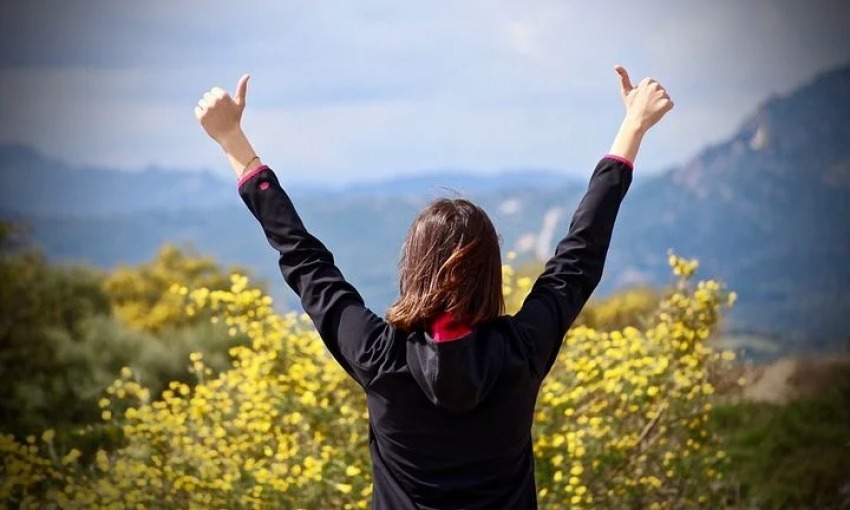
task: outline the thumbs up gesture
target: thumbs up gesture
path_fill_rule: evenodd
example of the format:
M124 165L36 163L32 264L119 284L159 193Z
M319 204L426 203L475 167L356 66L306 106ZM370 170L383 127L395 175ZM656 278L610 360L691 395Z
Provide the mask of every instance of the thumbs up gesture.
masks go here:
M615 66L615 71L619 74L621 95L627 111L626 115L627 119L644 132L653 126L669 111L673 108L674 104L664 87L656 80L648 77L643 79L637 86L633 86L628 73L622 66Z
M241 121L246 102L247 84L250 76L246 74L241 77L236 87L235 92L232 98L228 93L219 87L214 87L205 93L196 106L194 112L201 125L209 136L221 144L227 136L241 129Z

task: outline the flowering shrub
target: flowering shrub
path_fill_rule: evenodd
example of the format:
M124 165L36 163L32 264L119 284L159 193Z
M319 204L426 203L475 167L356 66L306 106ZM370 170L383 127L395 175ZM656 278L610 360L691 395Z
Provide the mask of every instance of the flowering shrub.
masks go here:
M229 287L229 275L233 273L246 273L237 266L226 269L209 256L198 255L192 250L169 244L160 247L153 260L136 266L119 265L106 276L101 285L108 297L113 312L123 323L133 330L152 333L156 335L173 334L173 330L200 322L205 322L209 319L206 309L197 314L186 314L182 304L183 295L166 291L175 284L185 290L203 287L212 290L223 290Z
M246 335L250 344L230 349L232 368L215 374L198 352L189 356L190 369L198 380L194 387L175 382L155 399L127 366L100 401L103 423L97 427L117 436L118 448L99 448L87 455L75 448L59 452L51 430L19 442L13 437L0 435L0 500L27 508L195 508L368 508L371 492L365 400L360 391L330 357L306 316L274 314L270 298L249 285L246 277L233 274L229 291L191 290L175 285L170 291L186 296L186 314L206 313L229 326L231 335ZM723 495L724 453L713 448L706 422L712 391L710 376L731 355L715 353L705 343L716 327L722 305L735 299L714 281L691 283L697 263L672 256L670 262L680 282L662 302L650 327L642 331L631 328L604 334L581 326L570 331L557 363L541 391L535 429L539 495L542 508L623 507L673 508L717 505ZM505 267L505 293L510 303L518 303L533 283L528 279L514 279L511 268Z
M698 263L671 255L669 262L679 280L673 291L663 299L649 326L642 331L632 327L604 334L582 326L569 330L562 352L541 390L536 417L536 448L540 502L542 508L719 508L728 493L724 478L727 468L726 453L720 450L707 425L713 391L712 376L735 356L730 352L716 352L705 343L717 326L721 307L734 303L735 293L727 293L717 281L702 281L693 286L691 280Z

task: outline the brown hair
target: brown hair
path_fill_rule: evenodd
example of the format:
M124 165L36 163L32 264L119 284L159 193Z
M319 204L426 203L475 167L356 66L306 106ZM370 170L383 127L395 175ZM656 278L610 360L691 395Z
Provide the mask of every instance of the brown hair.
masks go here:
M499 238L487 214L479 207L465 199L443 199L430 203L413 221L403 245L400 263L399 300L388 310L387 320L397 328L412 330L426 327L441 314L447 312L452 314L454 322L470 327L492 320L503 313L504 305Z

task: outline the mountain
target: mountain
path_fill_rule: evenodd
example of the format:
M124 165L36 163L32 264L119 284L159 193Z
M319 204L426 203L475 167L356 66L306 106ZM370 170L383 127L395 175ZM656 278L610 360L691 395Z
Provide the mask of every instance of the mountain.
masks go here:
M335 189L336 194L348 197L363 196L398 196L403 195L417 197L439 194L450 195L457 192L464 193L486 194L503 190L522 190L561 187L572 181L556 172L539 169L514 169L484 176L462 171L441 170L410 176L404 176L376 182L354 183ZM571 184L578 184L573 180Z
M769 345L778 354L799 351L842 349L850 333L850 128L850 67L827 72L786 96L769 98L744 120L732 138L706 148L685 163L662 174L636 180L621 210L599 295L636 283L664 284L668 282L667 249L702 261L701 276L722 279L741 296L725 327L731 340L747 340L756 356L756 345ZM227 264L238 263L271 280L275 298L291 307L297 305L277 271L276 260L254 219L239 201L233 182L207 173L188 174L152 169L139 173L73 168L22 147L0 147L0 215L30 222L35 239L56 259L85 261L103 267L148 260L163 242L183 241ZM329 246L341 268L378 313L382 312L396 297L396 263L404 233L416 213L434 196L462 194L476 200L490 213L502 237L504 251L514 250L525 256L547 256L568 227L570 216L587 184L549 172L528 170L483 177L459 172L445 172L334 188L293 184L290 193L308 227Z
M208 171L196 172L171 171L154 167L135 172L86 167L73 167L61 161L45 157L26 145L0 145L0 212L37 216L90 217L133 214L159 210L208 209L237 203L223 178Z
M121 215L161 211L208 210L241 203L233 191L235 180L207 169L191 172L151 167L137 171L126 171L106 168L74 167L55 159L47 158L30 147L22 145L0 145L0 211L31 216L70 216L83 217ZM302 196L341 197L345 199L358 197L413 196L448 194L470 190L478 193L520 188L531 189L563 185L564 177L553 171L521 169L483 177L470 172L441 170L413 176L404 176L375 182L321 185L299 182L287 184L291 192Z
M741 298L732 319L732 328L782 336L784 346L806 348L818 343L843 340L850 337L850 205L850 67L822 74L815 80L784 97L773 97L758 108L729 140L705 149L685 164L644 183L630 194L624 207L636 213L622 216L611 249L609 288L633 280L659 281L666 273L665 248L672 248L684 255L700 257L705 274L716 275L738 291Z

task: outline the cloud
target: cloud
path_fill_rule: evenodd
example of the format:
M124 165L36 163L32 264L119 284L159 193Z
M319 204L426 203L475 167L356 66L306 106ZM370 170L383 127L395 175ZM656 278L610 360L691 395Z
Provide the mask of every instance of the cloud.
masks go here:
M216 84L230 91L243 71L253 73L246 127L265 157L299 179L359 180L446 167L488 172L510 167L546 167L583 175L606 149L622 114L612 64L625 63L637 78L652 73L673 93L678 107L645 142L639 159L641 168L653 171L685 160L705 144L728 136L757 104L772 93L788 91L821 70L850 61L845 24L849 4L822 0L805 3L790 0L677 4L655 0L637 4L607 1L593 3L540 0L517 4L508 0L403 4L380 1L328 4L298 2L176 3L157 1L125 3L84 0L54 4L48 12L21 1L0 4L0 87L9 92L0 99L5 118L0 127L0 140L30 143L52 155L79 163L139 167L147 164L226 167L218 149L201 132L190 112L203 91Z

